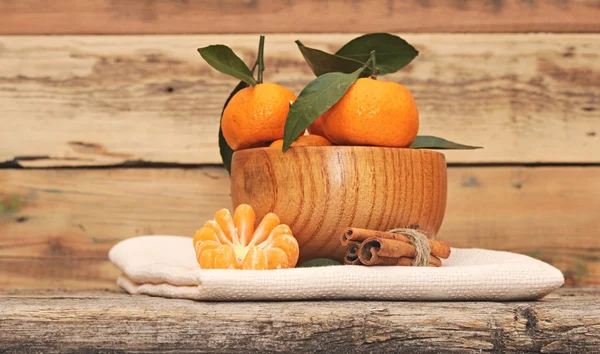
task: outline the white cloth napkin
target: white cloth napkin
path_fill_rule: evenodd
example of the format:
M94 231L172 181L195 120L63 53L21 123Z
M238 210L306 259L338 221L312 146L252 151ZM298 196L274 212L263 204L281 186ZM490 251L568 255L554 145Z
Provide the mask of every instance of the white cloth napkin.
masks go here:
M564 277L558 269L546 263L521 254L480 249L464 249L452 248L451 256L439 268L429 267L403 267L387 266L375 267L342 265L321 267L255 271L239 270L201 270L197 264L191 238L179 236L140 236L121 241L110 250L108 259L124 273L117 280L117 284L129 293L174 298L227 301L234 300L368 299L373 300L528 300L539 299L563 285Z

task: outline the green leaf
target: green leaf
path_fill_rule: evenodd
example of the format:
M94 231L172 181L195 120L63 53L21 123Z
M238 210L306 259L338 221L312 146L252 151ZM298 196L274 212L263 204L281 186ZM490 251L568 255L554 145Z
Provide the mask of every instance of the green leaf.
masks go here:
M341 263L334 260L329 259L325 258L317 258L308 261L297 267L315 267L330 266L341 265Z
M259 45L257 57L258 74L257 78L257 82L262 84L263 82L263 73L265 69L264 60L264 50L265 36L261 35L259 39Z
M257 84L256 80L254 79L251 71L241 59L228 47L224 45L211 45L203 48L198 48L198 51L205 61L214 68L223 73L231 76L245 82L246 83L253 86Z
M480 149L483 147L465 145L446 140L445 139L433 136L417 136L414 142L410 146L409 148L420 149Z
M283 151L285 152L304 130L331 107L340 100L350 87L359 77L367 65L363 65L362 67L352 73L348 74L337 72L327 73L318 77L312 81L305 87L291 106L285 122Z
M220 154L224 165L228 172L231 173L231 162L234 151L227 143L224 137L221 127L221 123L220 122L219 137L219 144ZM222 120L223 113L227 105L233 96L239 91L249 86L245 81L241 81L233 90L229 96L226 100L221 113L221 122Z
M346 44L334 54L344 57L357 60L365 64L369 60L371 51L375 51L377 66L381 75L392 73L399 70L408 64L418 55L418 51L411 45L400 37L387 33L371 33L355 38Z
M219 133L219 146L221 158L224 166L230 175L231 171L231 163L234 151L231 148L227 143L224 137L221 127L220 126Z
M364 64L357 60L346 58L317 49L304 46L298 39L296 43L305 60L308 64L316 76L320 76L326 73L334 72L351 73L364 66ZM365 71L364 76L370 75L370 71Z

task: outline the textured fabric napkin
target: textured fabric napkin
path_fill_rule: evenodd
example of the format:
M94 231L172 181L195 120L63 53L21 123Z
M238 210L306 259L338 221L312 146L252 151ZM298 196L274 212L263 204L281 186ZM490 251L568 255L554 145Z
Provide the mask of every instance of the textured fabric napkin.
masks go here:
M452 248L451 256L439 268L429 267L397 267L391 266L373 267L349 265L275 270L249 271L237 270L201 270L197 264L191 238L179 236L141 236L121 241L110 250L109 259L124 273L117 280L117 284L129 293L176 298L225 301L234 300L368 299L375 300L528 300L539 299L561 286L565 282L562 273L551 265L521 254L480 249L464 249Z

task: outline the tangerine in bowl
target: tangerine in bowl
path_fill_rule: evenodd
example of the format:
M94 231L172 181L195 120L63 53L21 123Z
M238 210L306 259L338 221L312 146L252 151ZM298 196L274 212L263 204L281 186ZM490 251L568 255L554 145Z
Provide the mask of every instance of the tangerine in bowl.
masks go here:
M347 227L354 227L381 230L404 227L420 229L430 238L434 239L441 226L446 208L447 188L446 156L439 152L423 149L353 146L293 146L285 152L271 148L256 148L236 151L233 155L231 170L231 195L234 208L241 204L253 205L258 220L268 213L273 212L278 215L282 223L289 225L300 246L300 262L316 258L330 258L341 262L346 249L340 244L340 237Z

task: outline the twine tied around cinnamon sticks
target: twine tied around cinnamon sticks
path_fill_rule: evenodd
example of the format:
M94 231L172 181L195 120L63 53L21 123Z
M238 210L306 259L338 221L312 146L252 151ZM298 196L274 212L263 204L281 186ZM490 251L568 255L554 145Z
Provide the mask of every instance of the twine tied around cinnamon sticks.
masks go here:
M387 232L357 228L348 228L341 237L341 244L347 247L344 263L354 265L387 265L410 266L431 266L438 267L442 265L441 259L447 259L450 254L450 247L446 242L430 240L421 231L405 228L399 228L388 230Z
M428 239L426 235L418 231L413 229L403 228L397 228L386 231L403 235L409 238L410 241L415 249L415 255L414 259L412 263L413 266L428 266L430 262L429 256L431 252L431 248L429 244Z

